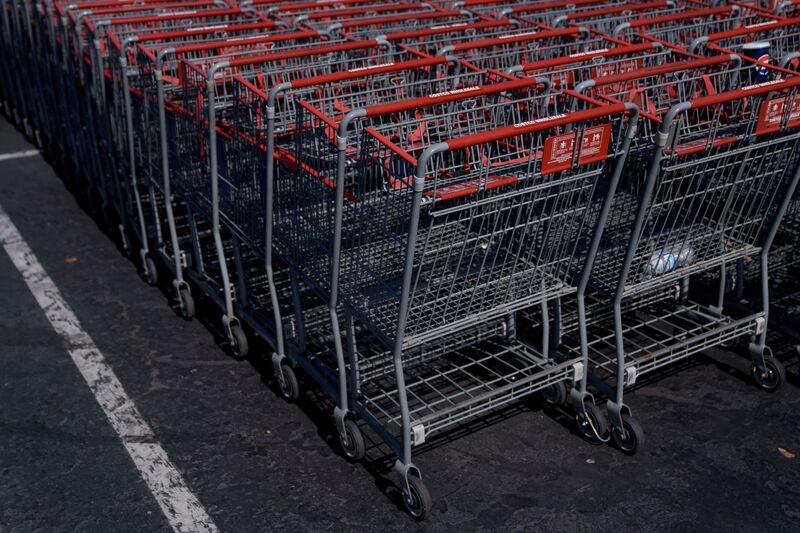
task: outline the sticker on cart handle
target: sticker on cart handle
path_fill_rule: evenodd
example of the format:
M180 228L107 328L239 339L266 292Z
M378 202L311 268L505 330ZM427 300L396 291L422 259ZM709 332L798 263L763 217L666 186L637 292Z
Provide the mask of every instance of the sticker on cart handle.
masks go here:
M755 130L755 135L761 135L778 131L780 130L783 119L786 113L787 101L787 97L780 97L763 102L759 110L758 120ZM800 98L795 98L792 102L786 127L791 128L800 126Z
M576 149L578 131L548 137L545 141L541 169L542 175L569 169L573 164L573 156ZM608 156L608 149L611 132L611 123L587 128L583 132L583 139L580 149L579 165L585 165L590 163L605 160Z

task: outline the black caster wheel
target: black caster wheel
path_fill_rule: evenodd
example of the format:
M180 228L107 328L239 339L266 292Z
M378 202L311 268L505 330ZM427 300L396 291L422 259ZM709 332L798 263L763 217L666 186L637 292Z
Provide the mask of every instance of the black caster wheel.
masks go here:
M249 344L246 336L243 330L239 324L234 324L230 326L230 339L229 337L231 351L234 356L239 359L246 357L249 351Z
M362 433L355 422L349 419L344 419L344 432L339 435L340 444L343 452L348 461L355 463L364 458L365 454L365 444Z
M296 374L290 365L284 362L280 366L280 375L277 377L279 390L283 398L288 402L294 402L299 398L300 390ZM347 428L347 420L345 423L345 428ZM363 446L363 438L362 440L362 448Z
M562 381L549 386L542 390L541 393L542 398L549 407L560 407L567 401L567 392L565 384Z
M180 311L182 317L187 320L191 320L195 315L195 303L189 287L181 287L178 292Z
M783 364L773 357L764 357L764 363L765 367L762 371L756 365L752 365L751 370L751 374L759 387L768 392L776 392L786 380L786 373Z
M144 263L144 278L147 284L151 286L156 286L158 283L158 273L155 262L149 255L145 256Z
M576 420L578 429L582 436L595 445L605 442L609 430L607 416L602 410L592 403L585 403L585 415L579 411L576 415Z
M627 455L634 455L644 446L645 440L645 435L640 425L634 418L627 414L623 414L621 419L625 435L622 435L620 430L615 427L612 431L613 439L616 445L621 451Z
M409 493L403 493L403 500L407 511L412 517L418 521L424 521L429 515L432 508L432 500L430 494L421 479L414 475L409 473L408 478Z

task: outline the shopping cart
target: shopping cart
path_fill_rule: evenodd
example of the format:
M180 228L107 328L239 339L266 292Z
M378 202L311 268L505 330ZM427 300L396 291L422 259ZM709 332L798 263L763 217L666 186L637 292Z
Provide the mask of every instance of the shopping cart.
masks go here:
M221 9L217 8L199 11L162 9L157 15L137 13L134 17L127 11L123 16L91 15L82 18L90 62L84 62L83 78L87 87L88 124L94 138L98 139L99 154L108 156L98 159L96 172L100 175L103 212L108 213L109 196L120 200L111 214L105 217L118 226L126 244L133 242L138 247L144 277L151 284L157 284L157 271L150 252L150 243L155 239L151 214L155 208L153 194L146 191L146 180L141 179L139 167L150 157L146 144L151 138L146 121L133 119L143 116L139 107L142 100L136 90L131 97L131 77L136 71L129 66L128 53L134 43L141 39L151 42L161 40L193 26L188 40L201 39L210 32L235 35L242 24L249 31L275 31L276 22L262 20L253 12L227 8ZM114 196L108 193L115 184L116 190ZM123 162L121 172L116 169L118 162ZM135 238L131 241L128 232Z
M291 155L297 129L297 101L303 99L321 108L344 112L385 102L450 91L486 83L490 77L486 73L462 72L457 58L423 57L409 61L384 63L365 68L352 68L325 75L303 77L272 86L267 92L240 76L235 79L241 86L236 94L235 105L240 109L233 114L236 119L234 126L243 147L237 148L238 164L225 175L240 193L251 182L253 172L265 177L264 198L249 191L245 196L259 206L267 205L263 216L255 217L257 224L237 222L237 226L249 246L263 246L270 283L273 310L282 307L277 299L278 290L273 281L273 193L276 171L282 169L290 176L299 169L297 159ZM336 368L314 351L309 358L302 338L293 339L300 348L289 355L283 338L280 313L274 315L276 335L273 362L285 398L293 400L297 395L296 379L288 362L299 364L325 388L327 372L320 365ZM224 208L223 217L232 222L236 213L258 212L254 205L244 210L240 202ZM294 312L297 332L305 330L302 313ZM329 386L326 390L336 399L339 393ZM262 220L266 220L266 241L260 242L265 235ZM322 291L323 298L327 299L330 293ZM293 294L292 299L299 299L300 295Z
M357 26L369 20L377 20L384 23L393 20L399 22L405 20L410 24L420 21L438 17L442 11L431 4L416 2L390 2L375 2L369 5L353 7L336 7L330 8L324 4L318 9L312 9L300 15L290 12L283 15L280 10L270 14L288 22L296 27L304 27L331 34L337 33L351 26Z
M619 25L653 17L673 16L687 13L697 6L690 3L686 4L677 4L673 2L657 0L649 2L630 2L587 11L581 10L564 15L553 21L553 25L557 27L569 25L579 25L588 27L615 36L615 30Z
M737 55L719 54L710 57L694 59L687 55L681 61L672 61L645 68L629 69L622 72L609 74L576 84L575 91L596 100L607 102L632 102L638 106L643 116L649 119L640 123L639 134L632 147L633 151L643 148L649 149L659 126L659 117L670 108L678 103L701 97L725 92L750 83L751 73L748 65L743 67L741 59Z
M288 401L299 396L298 366L335 402L334 419L344 455L352 461L365 456L364 425L395 451L405 505L414 517L425 518L432 501L411 456L418 446L538 392L553 406L572 403L580 432L595 441L613 440L629 454L641 447L644 437L623 396L641 377L710 347L749 341L753 376L764 389L776 390L785 372L766 347L766 327L793 335L796 297L800 117L799 82L790 70L754 63L744 44L770 40L770 56L791 67L798 51L795 21L774 15L794 8L763 5L580 0L419 2L256 0L77 0L73 2L0 0L0 57L9 73L0 80L2 106L39 142L53 143L73 167L82 191L138 245L145 274L153 284L157 258L173 273L174 296L186 318L194 314L194 289L222 309L224 331L235 355L248 353L248 328L270 345L279 391ZM711 295L697 290L698 279L711 286ZM602 395L608 398L605 413L595 403ZM781 298L768 299L780 283Z
M780 333L789 339L797 352L800 353L800 286L798 285L800 264L800 255L797 250L798 238L800 234L800 199L797 193L790 204L777 235L773 251L769 258L770 273L769 277L771 294L775 295L770 302L769 324L771 329ZM758 298L747 294L747 298L758 302Z
M191 28L182 32L159 33L141 36L136 40L135 73L126 80L136 98L128 97L134 107L128 107L126 116L138 116L141 120L135 122L134 137L140 140L142 150L136 150L136 162L149 193L155 197L154 208L151 214L156 231L156 251L173 275L174 294L182 312L187 318L193 315L194 303L189 286L184 277L184 267L191 266L194 270L193 281L205 292L221 295L214 277L208 275L204 268L210 261L203 261L203 255L216 257L216 253L204 246L203 229L198 229L195 215L184 205L181 195L173 192L170 179L182 161L187 166L191 166L188 160L200 163L195 152L198 145L186 144L182 145L174 143L176 124L184 124L184 120L175 120L180 116L189 121L199 120L178 105L185 89L180 67L181 60L213 63L234 57L312 48L320 42L321 36L316 32L273 29L265 34L259 23L227 27L224 38L198 40L196 34L202 27ZM190 249L196 253L187 254Z
M574 293L570 280L581 271L580 247L589 241L609 184L620 176L610 169L626 155L630 134L623 124L624 104L598 108L584 113L547 115L551 94L535 95L538 80L524 79L482 87L466 87L413 99L350 111L339 119L301 101L297 154L302 171L276 183L275 245L308 283L328 293L334 331L338 330L337 305L344 306L346 338L358 341L352 323L362 324L366 333L385 346L385 355L363 360L349 348L337 347L341 397L335 413L344 444L361 441L354 427L345 425L350 412L359 414L399 455L396 469L400 474L407 507L414 516L425 516L424 490L410 450L437 432L520 397L580 377L580 359L555 364L547 353L508 338L489 345L469 344L449 355L436 346L459 345L460 336L482 325L505 322L505 332L513 330L514 312ZM359 394L344 395L347 361ZM511 353L526 354L527 368L503 359ZM324 213L336 212L333 221ZM501 346L511 343L510 353Z
M535 13L534 18L543 22L549 21L570 11L588 11L605 8L614 5L624 5L628 0L574 0L570 1L552 0L546 0L517 2L506 0L465 0L461 2L453 2L447 7L465 9L478 14L496 19L507 18L514 18Z
M761 58L755 55L766 55L770 62L784 68L796 69L800 61L800 18L772 21L752 27L744 27L733 30L713 33L696 38L689 46L699 53L716 53L730 51L738 54L744 59L757 63Z
M230 227L220 223L221 204L235 203L236 184L228 182L225 161L235 161L235 152L229 159L225 150L234 146L226 141L235 133L227 131L233 120L233 77L239 74L265 90L275 84L311 74L321 75L354 68L367 68L385 63L421 57L419 53L393 47L383 40L347 41L317 46L299 47L277 52L238 58L214 58L200 61L182 60L180 65L181 93L176 105L183 111L175 114L174 147L180 156L172 159L177 163L170 176L172 192L182 197L190 210L210 226L209 236L213 241L213 247L194 246L208 250L205 259L198 257L196 262L204 279L218 280L222 290L215 293L213 298L224 310L223 323L233 349L241 354L246 347L239 319L235 315L234 301L242 286L234 287L230 273L234 269L239 270L235 263L229 266L230 253L226 253L223 234L232 231L236 235L238 228L234 223ZM233 239L232 245L237 248L239 240ZM238 294L241 299L247 295Z
M566 28L516 32L489 39L471 40L446 46L440 49L438 53L458 56L464 60L466 67L479 71L488 69L504 72L524 64L556 59L609 50L621 46L623 42L584 28L570 27Z
M308 1L286 0L253 0L243 4L264 14L285 19L302 19L311 14L333 11L339 13L376 13L382 10L393 10L397 7L386 7L387 2L379 2L375 0L326 0ZM394 6L400 6L409 2L401 1L392 4Z
M767 254L800 177L796 147L800 134L796 117L798 78L777 79L692 98L659 112L652 150L644 170L641 157L631 156L625 180L615 198L596 257L592 258L591 290L594 308L581 303L579 310L581 340L564 341L570 350L586 351L594 366L580 386L572 390L576 400L586 401L588 380L606 397L613 441L626 453L634 453L643 445L644 433L624 402L624 391L636 384L642 376L711 347L724 345L749 335L753 379L767 391L777 390L784 378L783 366L771 356L765 342L769 312ZM759 257L762 266L761 285L763 308L741 317L724 312L726 266L744 257ZM689 278L718 271L718 297L710 306L689 300ZM578 420L582 430L600 440L607 439L607 422L598 409L590 407ZM644 121L653 120L644 112Z
M187 12L213 14L221 16L235 12L225 3L203 1L187 2L151 3L139 5L118 5L74 3L63 7L59 4L54 5L63 11L53 13L57 27L54 41L61 59L61 71L58 78L63 99L65 118L65 143L79 174L87 179L86 188L91 199L95 191L102 190L109 171L113 171L113 163L106 161L91 142L85 142L86 138L106 140L97 133L98 120L93 111L96 88L92 83L94 78L91 72L91 53L92 45L89 41L96 26L103 27L113 20L124 20L130 22L150 17L155 20L153 24L165 23L175 17L185 17ZM127 227L128 218L123 204L117 211L122 221L121 226ZM101 79L105 70L95 75L97 79ZM121 198L130 193L129 189L123 191ZM116 147L122 150L125 143L121 142ZM117 135L116 140L121 141L121 136ZM91 9L83 9L87 4Z
M616 37L632 42L639 42L643 39L654 39L663 43L687 47L691 53L695 50L689 46L694 40L708 34L767 24L780 18L746 6L734 3L728 5L704 9L694 9L661 16L644 17L619 24L610 31Z
M561 57L530 62L508 68L507 73L517 76L549 77L554 87L572 88L587 80L637 71L686 59L692 56L681 51L652 42L632 45L614 43L613 40L609 40L609 46L583 52L577 52Z

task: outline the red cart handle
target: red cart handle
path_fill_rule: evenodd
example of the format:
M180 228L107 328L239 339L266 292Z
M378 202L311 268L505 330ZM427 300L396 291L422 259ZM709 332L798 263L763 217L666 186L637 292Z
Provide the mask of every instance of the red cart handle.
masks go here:
M607 15L627 12L628 11L644 11L650 9L666 7L670 4L665 1L657 1L659 2L645 3L634 3L588 11L567 14L567 20L577 20L588 19L597 16Z
M604 86L632 80L641 79L656 75L702 68L734 61L734 56L728 54L724 55L718 55L705 58L669 63L648 68L615 74L597 78L593 80L595 86Z
M455 52L480 48L486 48L503 44L514 43L547 39L552 37L569 36L576 36L583 33L582 29L575 27L554 30L534 31L512 34L499 37L455 44L452 48L448 47L448 50Z
M506 82L488 85L464 87L420 97L384 104L377 105L365 108L366 116L373 117L402 111L411 110L427 105L452 102L484 95L494 94L526 88L537 87L542 82L534 78L522 78Z
M544 68L554 67L589 60L596 57L614 57L622 55L632 55L639 52L651 50L658 46L651 42L647 42L641 44L609 48L605 48L583 52L574 53L567 56L543 60L527 63L520 65L523 72Z
M138 36L138 42L170 40L199 35L204 35L221 31L232 32L239 32L260 29L272 29L279 25L275 21L271 20L238 24L236 23L228 23L210 24L206 26L196 26L185 29L157 32L142 34Z
M624 113L626 112L625 104L620 103L571 113L566 113L510 125L490 131L472 134L445 141L451 150L456 150L466 148L480 144L497 141L506 138L531 133L578 122L582 122Z
M630 22L630 28L637 28L644 27L669 22L674 22L680 20L696 18L703 18L721 14L728 14L734 11L731 6L722 6L715 8L694 10L673 14L635 20Z
M727 31L712 33L707 35L708 42L715 42L723 39L751 34L764 31L768 31L773 29L790 26L800 26L800 17L796 17L783 20L775 20L753 24Z
M789 89L800 86L800 77L793 77L779 80L774 80L756 84L713 95L706 96L691 100L689 103L692 109L698 109L762 94Z
M228 66L233 67L238 67L279 60L306 56L319 55L335 52L372 48L382 44L376 40L366 40L364 41L349 41L331 45L315 46L253 56L241 57L237 59L232 59L228 61Z

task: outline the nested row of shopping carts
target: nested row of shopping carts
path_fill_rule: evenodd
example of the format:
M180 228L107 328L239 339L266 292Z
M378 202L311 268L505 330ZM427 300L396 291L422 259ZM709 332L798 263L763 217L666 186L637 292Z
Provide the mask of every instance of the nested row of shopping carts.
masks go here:
M579 432L595 444L610 441L631 455L643 446L645 436L624 397L644 376L713 347L746 346L757 385L774 392L785 380L785 370L766 345L770 325L798 339L797 253L800 110L798 66L800 26L792 3L595 0L418 2L244 0L3 0L1 61L7 66L0 88L4 111L71 174L76 192L133 256L149 284L168 274L170 291L184 318L193 318L198 295L218 306L230 349L237 357L247 356L253 334L267 341L280 393L290 402L301 395L297 369L331 397L343 454L354 462L364 458L367 427L394 452L406 508L418 520L427 517L432 502L411 452L431 439L536 393L552 408L573 411ZM782 279L781 297L770 305L769 292Z

